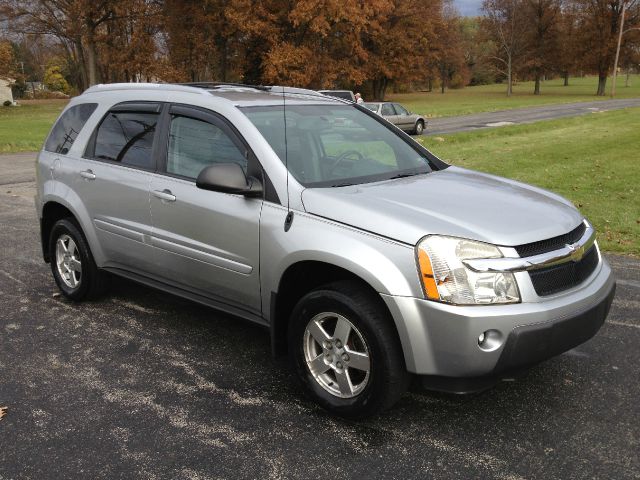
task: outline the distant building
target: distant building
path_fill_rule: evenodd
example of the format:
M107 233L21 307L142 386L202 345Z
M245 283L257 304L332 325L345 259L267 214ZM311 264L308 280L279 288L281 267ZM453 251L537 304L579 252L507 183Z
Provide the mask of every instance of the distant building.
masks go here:
M44 91L45 87L43 83L41 82L25 82L26 90L30 92L37 91Z
M12 102L14 101L11 86L15 80L5 77L0 77L0 105L3 105L7 100Z

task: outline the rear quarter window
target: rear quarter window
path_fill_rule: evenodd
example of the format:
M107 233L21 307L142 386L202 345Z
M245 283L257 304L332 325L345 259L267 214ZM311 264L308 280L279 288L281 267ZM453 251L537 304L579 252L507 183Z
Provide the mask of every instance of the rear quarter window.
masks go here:
M96 103L86 103L73 106L68 109L62 114L53 127L45 144L44 150L51 152L62 154L67 154L86 122L96 109L98 104Z

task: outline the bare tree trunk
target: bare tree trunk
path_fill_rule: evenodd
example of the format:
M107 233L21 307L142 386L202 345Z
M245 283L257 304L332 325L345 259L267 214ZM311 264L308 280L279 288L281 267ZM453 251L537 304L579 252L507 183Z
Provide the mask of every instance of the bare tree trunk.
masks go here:
M83 45L80 37L77 37L74 42L75 48L77 52L81 81L80 89L83 90L87 89L89 86L89 82L88 75L86 58Z
M388 83L388 79L383 77L379 77L373 81L373 88L374 100L379 101L384 101L386 90Z
M629 67L628 66L626 73L625 86L627 89L630 85L630 72L631 68Z
M512 60L511 55L508 55L507 70L507 95L509 98L512 94L513 89L512 88Z
M563 86L569 86L569 72L567 71L565 71L563 75L564 77L564 81Z
M541 76L540 75L537 71L535 75L535 80L534 95L540 95Z
M225 39L222 50L221 75L221 79L222 83L227 81L228 59L228 41Z
M98 77L97 58L95 40L95 27L91 22L87 21L87 28L88 30L86 38L86 57L88 76L88 86L92 86L99 83Z
M446 68L443 66L441 69L441 93L444 94L445 92L447 76L446 73Z
M607 72L600 72L599 75L597 92L596 96L603 96L605 95L605 91L607 79Z

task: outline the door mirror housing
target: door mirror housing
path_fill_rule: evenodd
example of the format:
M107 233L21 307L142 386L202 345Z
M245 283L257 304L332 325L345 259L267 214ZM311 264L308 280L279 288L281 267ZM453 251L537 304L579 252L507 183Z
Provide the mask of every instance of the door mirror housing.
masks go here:
M211 165L205 168L201 171L196 180L196 186L201 189L229 193L244 195L253 197L262 195L263 189L261 182L256 177L247 177L239 164L233 163L223 163Z

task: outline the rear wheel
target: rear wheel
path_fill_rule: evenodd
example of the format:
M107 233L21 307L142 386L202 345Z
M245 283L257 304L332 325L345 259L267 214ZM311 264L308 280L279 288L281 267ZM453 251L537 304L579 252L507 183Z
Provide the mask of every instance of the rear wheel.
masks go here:
M300 300L293 311L289 329L289 349L292 362L308 393L324 408L344 417L359 418L375 414L393 405L406 390L411 376L406 371L399 341L386 309L377 295L355 281L341 281L324 286L309 293Z
M79 301L89 298L97 297L105 291L107 280L106 273L99 270L96 265L86 240L80 229L72 219L66 218L56 222L51 231L49 246L49 254L52 272L57 285L65 296L75 301Z

